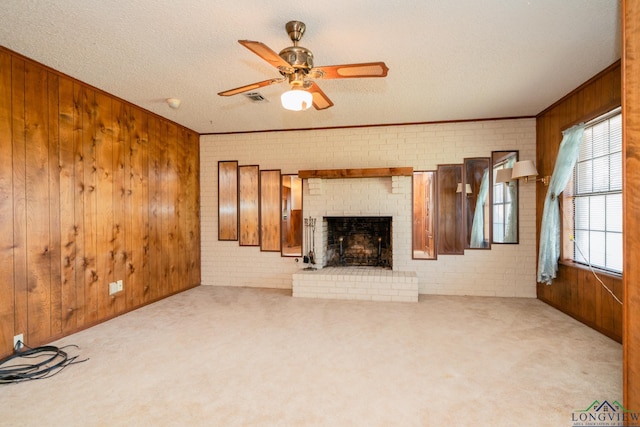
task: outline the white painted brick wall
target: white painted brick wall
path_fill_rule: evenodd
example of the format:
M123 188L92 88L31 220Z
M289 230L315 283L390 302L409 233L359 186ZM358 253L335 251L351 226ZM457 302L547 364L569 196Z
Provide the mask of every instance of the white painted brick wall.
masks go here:
M204 285L292 288L292 274L305 266L291 258L282 258L278 253L262 252L257 247L239 247L238 242L221 242L217 240L217 161L222 160L238 160L240 164L258 164L263 169L281 169L283 173L295 173L299 170L346 168L395 167L411 166L416 170L435 170L438 164L461 163L465 157L487 157L495 150L519 150L521 159L535 159L535 119L487 121L325 130L202 136L200 143L201 175L202 281ZM371 185L385 188L386 192L408 206L406 214L394 219L394 266L405 271L417 271L421 294L438 294L535 297L535 184L521 184L519 201L520 245L492 245L491 250L467 250L464 255L440 255L437 260L411 260L410 246L411 232L411 193L392 194L403 186L400 179L383 179ZM382 215L385 208L374 199L361 196L368 209L378 209ZM318 180L317 193L326 195L328 180ZM304 215L308 217L309 185L305 184ZM329 185L357 186L355 179ZM334 203L329 208L339 212L343 207L344 201ZM320 234L316 234L316 246L318 250ZM397 239L405 242L404 246L396 244Z

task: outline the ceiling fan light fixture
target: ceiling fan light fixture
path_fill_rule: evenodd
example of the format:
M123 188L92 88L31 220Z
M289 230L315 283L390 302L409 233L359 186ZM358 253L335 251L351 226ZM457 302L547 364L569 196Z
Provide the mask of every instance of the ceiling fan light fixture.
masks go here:
M311 93L307 91L299 89L293 89L285 92L281 95L281 99L282 105L285 109L293 111L303 111L309 109L312 105L313 97Z

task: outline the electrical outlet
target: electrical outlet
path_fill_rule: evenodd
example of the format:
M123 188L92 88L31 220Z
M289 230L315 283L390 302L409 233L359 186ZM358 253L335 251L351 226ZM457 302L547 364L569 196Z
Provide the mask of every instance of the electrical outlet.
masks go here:
M23 333L18 335L15 335L14 338L13 343L14 341L14 349L16 350L20 350L22 347L24 343Z
M117 285L117 283L116 282L113 282L109 283L109 295L112 295L118 292Z
M117 293L123 291L123 280L117 280L119 281L109 283L109 295L112 295Z

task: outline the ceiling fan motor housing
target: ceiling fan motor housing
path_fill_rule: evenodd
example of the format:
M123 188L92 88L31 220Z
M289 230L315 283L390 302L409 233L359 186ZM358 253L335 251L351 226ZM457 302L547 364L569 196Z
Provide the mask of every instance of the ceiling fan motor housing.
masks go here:
M296 70L302 69L307 70L313 68L313 56L312 52L305 48L300 46L291 46L282 50L279 54L280 57L292 66Z

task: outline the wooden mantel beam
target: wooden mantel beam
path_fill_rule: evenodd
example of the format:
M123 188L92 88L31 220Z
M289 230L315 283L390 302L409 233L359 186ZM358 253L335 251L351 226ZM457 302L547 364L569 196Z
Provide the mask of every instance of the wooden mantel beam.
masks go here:
M298 171L298 177L303 179L310 178L330 179L347 178L369 178L380 177L403 176L412 176L413 172L413 167L393 167L389 168L371 168L349 169L336 169L314 170L302 170Z

